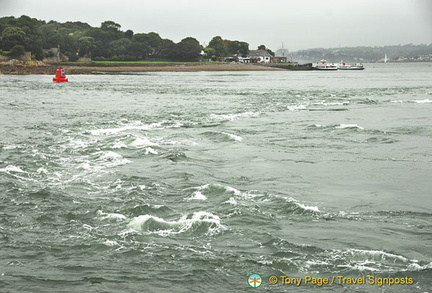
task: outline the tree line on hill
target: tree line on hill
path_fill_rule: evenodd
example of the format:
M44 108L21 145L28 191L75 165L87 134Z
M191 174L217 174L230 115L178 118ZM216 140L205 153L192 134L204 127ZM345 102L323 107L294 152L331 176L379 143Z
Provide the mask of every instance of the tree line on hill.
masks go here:
M276 51L277 55L285 54L288 57L301 62L316 62L323 59L327 60L329 62L339 62L342 60L346 62L384 62L384 58L387 57L389 62L414 61L432 61L432 43L430 44L423 44L417 45L411 44L375 47L369 47L365 46L353 47L321 48L307 49L289 53L280 50Z
M131 30L122 31L120 24L110 20L102 22L100 27L93 27L83 22L69 22L62 23L55 21L46 22L24 15L18 18L12 16L0 18L0 51L11 56L20 56L26 51L31 51L33 59L42 60L46 57L53 57L54 53L46 49L60 47L62 52L72 61L76 61L80 57L90 57L94 60L112 60L117 61L150 60L197 61L202 57L215 60L221 57L232 55L247 55L249 51L249 44L241 41L224 40L219 36L214 37L204 49L194 37L187 37L176 43L171 40L161 38L156 32L144 33L135 33Z

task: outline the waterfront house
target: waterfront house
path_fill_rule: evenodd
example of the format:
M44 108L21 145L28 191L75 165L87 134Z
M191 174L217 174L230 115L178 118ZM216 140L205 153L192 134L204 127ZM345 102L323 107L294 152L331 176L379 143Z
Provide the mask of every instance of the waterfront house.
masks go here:
M269 63L271 62L272 56L268 51L264 50L250 50L248 55L249 56L245 58L245 63Z

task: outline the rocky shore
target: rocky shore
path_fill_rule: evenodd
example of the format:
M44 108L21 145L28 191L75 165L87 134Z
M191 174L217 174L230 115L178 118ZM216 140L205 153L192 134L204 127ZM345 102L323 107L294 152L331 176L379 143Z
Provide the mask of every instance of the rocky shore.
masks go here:
M55 66L39 61L27 61L11 60L9 61L0 63L0 74L15 74L19 75L34 74L52 74L55 70Z
M39 61L22 61L12 60L4 63L0 63L0 74L15 74L19 75L40 74L54 74L57 67L61 66L65 68L67 74L122 74L144 72L167 71L183 72L192 71L257 71L284 70L279 68L265 66L257 64L220 63L74 63L50 64Z

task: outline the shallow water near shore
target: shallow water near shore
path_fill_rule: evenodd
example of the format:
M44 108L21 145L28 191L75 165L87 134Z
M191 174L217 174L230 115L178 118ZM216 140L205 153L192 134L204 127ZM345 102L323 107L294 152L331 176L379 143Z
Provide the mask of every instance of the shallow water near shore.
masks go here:
M0 248L0 292L242 292L248 290L272 292L432 292L432 200L431 196L432 154L432 66L428 63L413 64L368 64L365 71L311 72L272 71L267 72L164 72L129 75L68 75L69 82L56 84L48 75L0 76ZM255 273L262 277L260 288L250 288L247 277ZM306 283L306 276L329 279L333 284ZM410 284L380 284L366 281L373 280L404 280ZM281 283L288 278L301 278L300 286ZM348 283L365 276L366 284ZM276 276L277 285L270 282L271 276Z

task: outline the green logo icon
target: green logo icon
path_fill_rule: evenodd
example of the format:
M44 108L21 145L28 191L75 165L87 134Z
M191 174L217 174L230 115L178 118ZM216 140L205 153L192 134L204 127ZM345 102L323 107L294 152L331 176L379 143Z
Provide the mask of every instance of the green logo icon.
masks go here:
M248 282L249 286L253 288L257 288L261 286L262 284L262 277L258 274L252 274L248 276Z

